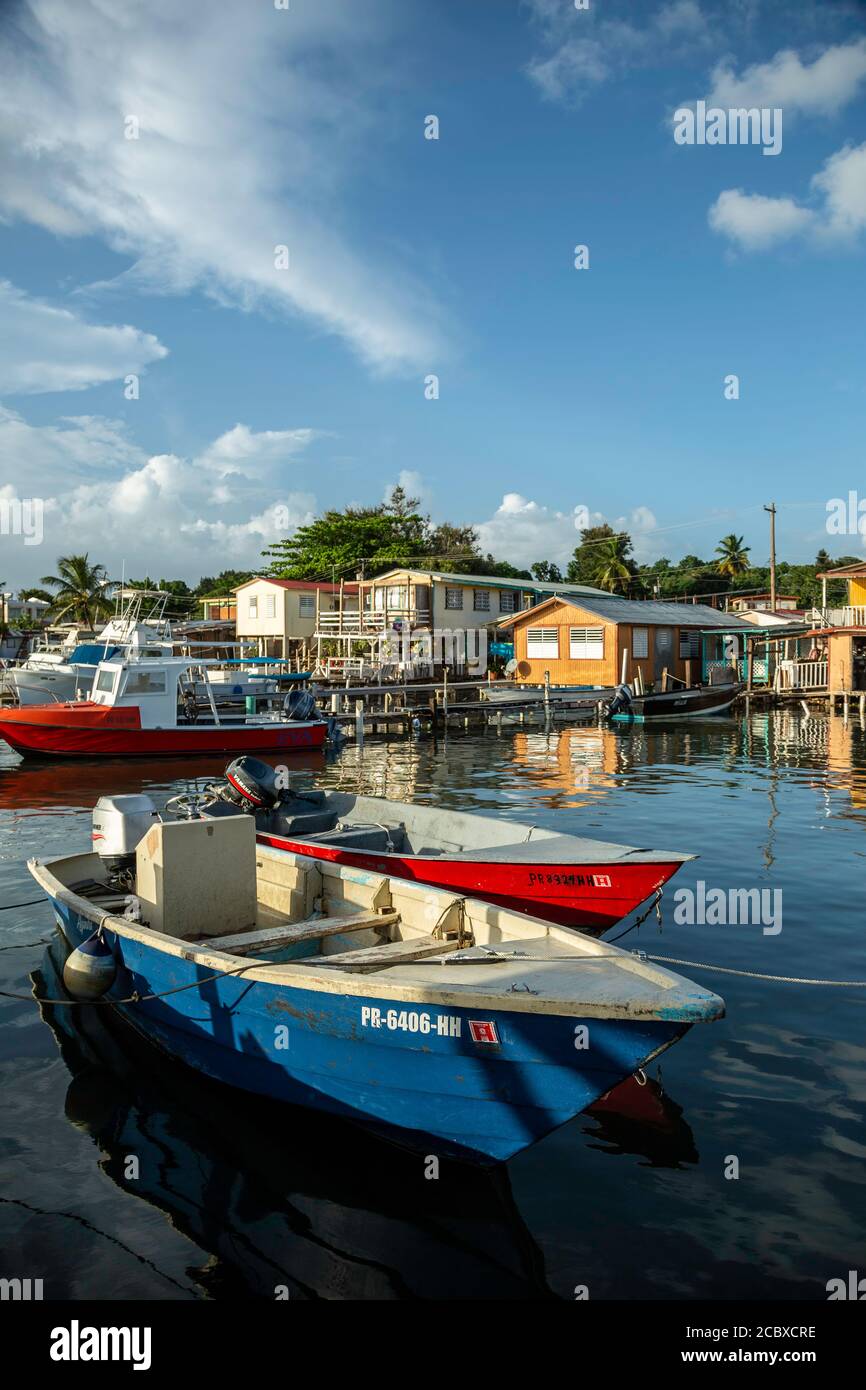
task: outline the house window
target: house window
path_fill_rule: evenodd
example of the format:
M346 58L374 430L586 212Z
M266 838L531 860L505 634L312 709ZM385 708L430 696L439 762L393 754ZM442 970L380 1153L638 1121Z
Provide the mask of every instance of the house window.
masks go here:
M264 596L264 617L269 618L274 618L276 614L276 607L275 594L269 593Z
M248 614L250 618L258 618L258 601L257 596L250 596L248 603Z
M506 591L504 590L499 592L499 604L500 612L505 613L513 613L517 611L517 594L513 591Z
M101 670L98 676L96 687L97 691L104 693L110 693L113 688L115 680L116 672L109 670Z
M463 606L463 590L460 588L454 588L446 587L445 592L445 606L446 610L462 610Z
M648 658L648 629L644 627L636 627L632 629L632 653L633 659L644 659Z
M315 617L315 595L303 593L299 595L299 613L302 618L306 618ZM332 612L335 606L333 598L331 601Z
M474 611L489 611L490 607L490 591L486 589L474 589L474 601L473 605Z
M555 628L527 628L527 658L558 658L559 652L559 629Z
M699 630L680 629L679 636L679 654L681 660L700 658L701 650L701 639Z
M570 631L570 645L569 654L572 659L599 660L603 659L604 653L604 631L602 627L583 628L574 626Z

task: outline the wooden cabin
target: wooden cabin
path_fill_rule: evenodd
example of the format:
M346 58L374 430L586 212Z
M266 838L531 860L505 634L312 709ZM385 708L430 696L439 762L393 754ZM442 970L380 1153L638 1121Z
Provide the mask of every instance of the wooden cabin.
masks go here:
M547 672L552 685L613 686L624 680L630 684L640 675L645 686L655 683L660 689L664 674L689 684L697 684L702 678L702 634L708 629L720 629L730 641L732 665L743 654L739 634L754 634L753 625L704 605L628 600L613 596L575 600L558 595L512 618L507 625L513 633L516 681L536 684L543 683Z

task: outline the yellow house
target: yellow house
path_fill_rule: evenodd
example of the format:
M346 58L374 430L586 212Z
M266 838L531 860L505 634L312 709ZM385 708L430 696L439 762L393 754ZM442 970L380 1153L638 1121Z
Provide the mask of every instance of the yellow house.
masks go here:
M825 571L818 575L822 582L822 602L821 615L824 623L842 626L866 626L866 561L853 564ZM847 604L839 609L827 608L827 581L839 581L844 580L847 585Z

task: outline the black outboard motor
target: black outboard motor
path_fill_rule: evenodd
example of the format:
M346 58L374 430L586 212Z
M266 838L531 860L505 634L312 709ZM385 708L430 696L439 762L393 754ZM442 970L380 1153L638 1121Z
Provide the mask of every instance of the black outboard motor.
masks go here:
M280 800L283 792L277 772L267 764L250 756L240 756L226 767L227 790L228 798L247 811L274 808Z
M289 718L301 721L315 720L318 716L318 712L315 699L312 693L308 690L296 688L292 690L287 694L283 703L283 713Z
M608 704L607 709L608 715L625 714L629 713L631 709L632 693L628 685L620 684L616 687L614 695Z

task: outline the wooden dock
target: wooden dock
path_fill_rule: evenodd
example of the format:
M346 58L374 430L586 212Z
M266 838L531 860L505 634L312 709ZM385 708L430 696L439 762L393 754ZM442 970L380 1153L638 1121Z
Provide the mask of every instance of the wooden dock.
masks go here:
M487 683L476 681L446 681L318 689L315 693L322 713L337 723L343 735L360 740L368 736L445 731L449 729L501 729L524 724L542 726L562 722L595 722L598 717L598 696L591 699L574 691L558 690L549 686L525 692L508 688L507 699L497 699Z

